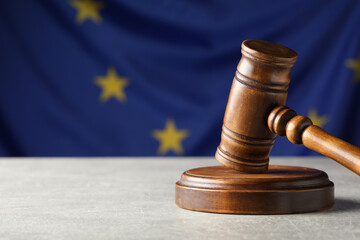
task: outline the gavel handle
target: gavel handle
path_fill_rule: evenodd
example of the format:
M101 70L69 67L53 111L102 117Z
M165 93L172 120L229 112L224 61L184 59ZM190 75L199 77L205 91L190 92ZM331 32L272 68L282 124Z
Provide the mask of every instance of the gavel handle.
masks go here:
M359 175L360 175L360 149L328 133L319 127L314 125L310 125L312 126L307 127L302 134L302 141L305 146L330 158L336 161L349 169Z
M280 136L286 136L292 143L299 144L303 144L308 148L320 153L336 161L360 176L360 149L340 139L335 137L319 127L312 124L311 120L305 116L297 115L295 111L285 106L280 106L272 110L268 118L268 125L270 130Z

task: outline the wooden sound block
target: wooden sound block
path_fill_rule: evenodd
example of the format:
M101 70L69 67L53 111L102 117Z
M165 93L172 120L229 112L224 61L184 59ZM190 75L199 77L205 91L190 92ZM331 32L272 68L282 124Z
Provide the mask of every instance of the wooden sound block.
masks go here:
M299 213L323 210L333 207L334 201L334 185L328 178L327 173L315 169L300 167L270 165L267 173L255 174L241 172L222 166L206 167L189 170L183 173L180 180L176 184L176 203L179 207L191 210L207 212L222 213L253 214L276 214Z

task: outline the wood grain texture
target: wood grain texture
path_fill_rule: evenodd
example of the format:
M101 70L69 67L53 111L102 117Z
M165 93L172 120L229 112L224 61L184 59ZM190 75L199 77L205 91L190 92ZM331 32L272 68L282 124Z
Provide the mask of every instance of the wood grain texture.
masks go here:
M273 214L296 213L316 211L331 208L334 202L334 187L332 182L328 178L327 174L321 171L315 169L299 167L281 166L274 166L270 165L269 170L266 174L254 174L244 173L222 166L198 168L186 171L176 185L176 204L180 207L192 210L208 212L223 213L256 214Z
M297 58L297 54L290 49L274 43L257 40L247 40L242 43L242 57L238 65L237 69L230 93L226 109L221 137L221 142L218 148L215 156L218 161L224 165L240 171L259 173L267 171L269 159L269 153L273 145L275 138L275 134L270 131L266 125L267 117L273 108L280 105L284 105L287 97L287 92L290 80L290 71Z
M269 114L268 123L269 129L273 132L281 136L285 136L292 142L296 144L301 144L334 160L346 167L360 176L360 149L340 139L335 137L319 127L312 124L311 120L305 116L297 115L295 111L285 106L278 106Z

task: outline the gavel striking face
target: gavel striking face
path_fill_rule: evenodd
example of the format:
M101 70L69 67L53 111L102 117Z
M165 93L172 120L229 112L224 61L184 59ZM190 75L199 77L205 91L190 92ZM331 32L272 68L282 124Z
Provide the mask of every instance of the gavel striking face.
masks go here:
M297 116L296 112L284 106L290 81L290 71L297 59L297 54L293 50L278 44L257 40L247 40L242 43L242 57L238 65L235 77L233 81L225 114L220 144L215 155L216 159L225 166L244 172L255 173L262 173L267 171L269 162L269 154L274 143L276 134L287 137L294 144L303 144L307 147L331 158L360 175L360 149L333 136L318 127L313 125L310 119L304 116Z

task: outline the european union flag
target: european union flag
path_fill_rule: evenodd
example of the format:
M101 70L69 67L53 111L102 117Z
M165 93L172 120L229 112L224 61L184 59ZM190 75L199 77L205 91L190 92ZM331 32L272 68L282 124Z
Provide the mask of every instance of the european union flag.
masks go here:
M338 137L360 147L360 1L347 0L339 1L219 1L77 0L60 1L48 0L30 1L0 1L0 156L92 156L213 155L220 140L222 121L230 88L237 64L241 56L241 42L246 39L260 39L278 43L295 50L300 57L293 69L287 104L300 114L309 116L313 122ZM284 155L315 154L311 150L289 143L287 139L278 137L271 155Z

